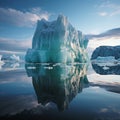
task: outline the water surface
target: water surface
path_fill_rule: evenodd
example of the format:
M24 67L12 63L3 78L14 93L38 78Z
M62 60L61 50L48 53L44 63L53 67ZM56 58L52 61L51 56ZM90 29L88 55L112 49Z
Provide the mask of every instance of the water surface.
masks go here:
M120 120L120 74L115 70L119 71L119 67L117 66L111 70L111 68L106 70L94 65L89 64L61 64L25 64L14 66L16 65L8 66L3 66L0 71L0 115L1 119L19 119L23 120L32 119L59 119L64 120L62 119L89 120Z

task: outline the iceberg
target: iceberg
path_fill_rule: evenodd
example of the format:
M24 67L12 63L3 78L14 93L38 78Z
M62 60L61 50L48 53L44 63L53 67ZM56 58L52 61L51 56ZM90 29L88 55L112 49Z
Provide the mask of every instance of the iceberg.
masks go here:
M20 57L15 55L14 53L11 57L10 55L10 59L14 61L20 61Z
M97 59L97 57L114 57L116 59L114 60L119 60L120 58L120 46L100 46L96 48L92 54L91 59L92 60ZM111 59L112 58L110 58L110 59Z
M81 62L86 62L88 57L87 56L86 48L88 43L88 39L84 38L86 37L82 35L82 32L78 31L71 25L66 17L62 15L59 15L56 21L49 22L44 19L43 18L40 22L38 19L37 26L35 33L33 37L32 44L32 49L28 49L28 50L25 57L25 61L31 63L56 63Z
M12 55L3 56L2 59L3 61L8 62L12 62L12 63L16 62L20 62L21 61L19 55L12 54Z

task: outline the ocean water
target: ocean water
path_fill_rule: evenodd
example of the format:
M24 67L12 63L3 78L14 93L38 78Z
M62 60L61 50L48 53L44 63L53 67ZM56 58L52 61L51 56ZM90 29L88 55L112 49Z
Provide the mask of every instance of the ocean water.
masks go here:
M46 119L53 120L111 120L120 120L120 65L110 66L102 66L95 64L90 64L92 63L86 64L59 64L61 63L53 64L23 64L15 63L12 65L5 65L1 67L0 72L0 119L3 120L48 120Z

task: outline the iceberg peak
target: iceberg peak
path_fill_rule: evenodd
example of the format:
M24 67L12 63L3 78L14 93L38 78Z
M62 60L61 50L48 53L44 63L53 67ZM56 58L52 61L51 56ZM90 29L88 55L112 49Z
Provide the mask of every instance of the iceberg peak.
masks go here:
M59 23L63 23L65 25L68 21L66 16L60 15L59 15L57 19L58 24Z
M26 56L26 61L29 62L62 62L66 63L67 62L85 62L87 59L86 51L85 50L87 42L88 42L82 34L82 32L76 30L69 22L67 18L63 15L59 15L56 21L49 22L44 19L38 21L36 30L33 38L32 45L32 49L28 49Z

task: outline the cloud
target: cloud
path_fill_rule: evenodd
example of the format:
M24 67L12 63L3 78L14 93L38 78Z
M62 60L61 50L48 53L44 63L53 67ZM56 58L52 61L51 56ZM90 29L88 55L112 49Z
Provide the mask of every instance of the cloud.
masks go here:
M103 10L104 9L107 11L105 12L99 12L98 15L103 16L111 16L120 15L120 5L118 4L112 3L108 0L109 1L106 1L102 3L100 3L102 4L97 7Z
M117 10L113 11L110 15L110 16L119 15L120 15L120 8Z
M101 12L97 14L101 15L99 16L107 16L107 12Z
M48 20L48 19L50 15L51 14L45 11L41 10L41 8L37 7L38 8L33 8L29 10L24 12L22 11L11 8L6 8L8 9L2 8L0 8L0 17L1 15L0 20L0 22L14 25L22 27L30 27L34 25L37 21L37 20L41 20L43 18L47 20Z
M89 35L85 35L90 39L96 38L109 37L107 38L112 37L117 37L115 38L120 37L120 28L117 28L108 30L107 31L97 35L93 34Z
M86 35L87 38L88 36L89 41L88 45L87 50L89 54L89 57L91 57L92 52L98 47L103 45L114 46L120 45L120 28L114 28L116 29L112 29L100 34L96 35Z
M24 52L29 48L30 48L32 43L30 42L33 41L28 39L23 41L24 40L21 41L8 39L4 38L0 38L0 50L4 51L8 51L19 52Z
M115 46L120 45L120 37L99 37L101 38L95 37L97 38L93 37L95 38L90 39L88 46L89 47L94 50L96 48L103 45L111 46Z

